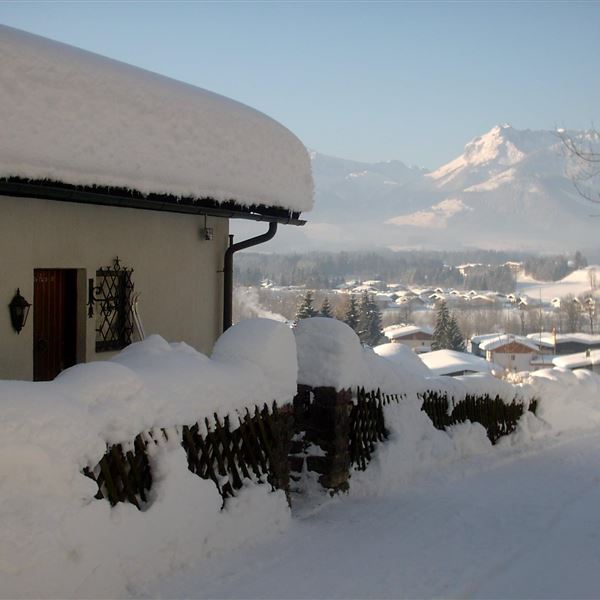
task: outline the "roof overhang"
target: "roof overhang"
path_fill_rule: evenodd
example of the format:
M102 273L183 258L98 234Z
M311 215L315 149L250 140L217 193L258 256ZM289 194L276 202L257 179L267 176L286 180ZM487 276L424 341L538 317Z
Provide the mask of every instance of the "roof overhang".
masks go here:
M50 181L32 181L20 178L13 177L9 178L0 178L0 196L24 197L77 203L149 210L184 214L203 215L225 218L273 222L300 226L306 224L305 220L300 219L300 213L276 207L262 205L244 206L237 203L233 200L218 202L210 198L181 198L170 195L158 194L143 194L134 190L96 186L79 186Z

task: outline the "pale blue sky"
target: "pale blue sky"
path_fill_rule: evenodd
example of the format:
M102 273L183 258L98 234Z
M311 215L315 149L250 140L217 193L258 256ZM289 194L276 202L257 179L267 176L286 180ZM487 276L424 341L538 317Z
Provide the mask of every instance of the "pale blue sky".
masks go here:
M24 2L0 2L0 22L122 60L235 98L269 114L295 132L307 146L328 154L368 161L396 159L434 169L459 154L465 143L498 123L509 122L517 128L585 128L600 120L600 2L441 2Z

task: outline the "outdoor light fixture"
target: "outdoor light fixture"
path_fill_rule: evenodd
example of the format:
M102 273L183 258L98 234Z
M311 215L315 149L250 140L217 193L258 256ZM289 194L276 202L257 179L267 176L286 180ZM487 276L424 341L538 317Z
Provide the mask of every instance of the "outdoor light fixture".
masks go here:
M207 241L211 241L214 237L214 231L212 227L207 227L207 217L208 216L204 215L204 227L200 228L199 232L200 240Z
M20 293L20 289L18 288L16 293L9 305L10 316L12 325L18 335L25 325L31 305Z

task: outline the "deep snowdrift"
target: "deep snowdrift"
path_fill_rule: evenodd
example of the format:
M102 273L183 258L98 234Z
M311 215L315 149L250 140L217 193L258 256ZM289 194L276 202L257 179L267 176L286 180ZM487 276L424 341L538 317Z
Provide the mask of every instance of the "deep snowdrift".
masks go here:
M119 597L131 595L153 579L190 566L208 556L262 540L289 525L291 516L284 494L251 482L221 510L222 500L214 484L191 473L176 436L150 449L154 480L150 502L143 512L126 503L111 508L108 502L94 499L96 483L80 474L83 467L96 464L110 443L131 441L142 430L190 424L215 412L222 416L266 401L291 402L298 382L312 385L363 386L401 397L384 408L390 439L379 446L367 471L351 473L350 494L375 495L406 485L416 474L472 455L493 451L482 426L466 422L446 432L435 429L422 409L418 394L427 389L438 389L459 402L467 393L500 395L504 401L538 399L538 417L527 412L514 434L502 440L501 444L526 444L537 437L600 426L600 377L586 371L570 372L558 369L538 372L516 386L486 375L457 378L426 378L416 372L410 362L386 359L361 346L356 335L344 324L331 319L316 318L300 322L294 333L284 324L262 319L247 320L231 328L217 343L211 359L182 344L169 344L155 335L128 348L112 360L73 367L51 383L0 381L0 597Z
M67 370L52 383L0 382L0 531L0 595L4 597L122 597L129 586L170 571L216 551L227 549L280 529L291 518L284 492L271 493L268 486L249 485L221 511L222 499L212 481L203 480L188 470L186 457L175 435L155 448L150 448L154 479L149 507L141 513L133 505L121 504L111 508L107 501L93 499L98 486L80 473L84 467L97 464L109 443L130 442L139 432L153 428L191 424L216 412L221 415L275 400L281 403L291 402L296 388L296 351L291 329L272 320L247 321L233 328L219 339L212 360L184 344L169 344L156 335L131 346L111 361L85 364Z

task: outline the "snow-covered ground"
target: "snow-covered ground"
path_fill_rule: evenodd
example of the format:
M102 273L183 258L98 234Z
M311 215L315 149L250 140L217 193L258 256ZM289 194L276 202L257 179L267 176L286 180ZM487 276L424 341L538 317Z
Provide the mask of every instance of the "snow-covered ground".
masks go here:
M573 272L563 279L555 282L542 282L520 273L517 280L517 293L520 295L526 295L533 299L539 299L541 294L542 301L548 302L554 298L560 298L570 294L574 296L578 296L582 294L590 293L591 284L590 277L590 271L600 285L600 265L592 265L590 266Z
M544 556L552 535L565 538L568 575L593 560L593 525L575 520L580 513L586 520L596 501L598 450L572 441L576 434L600 447L600 377L588 371L544 370L507 383L485 374L453 378L429 376L418 356L381 347L378 353L362 345L354 332L341 321L319 317L301 321L295 329L268 319L243 320L220 337L210 358L183 344L170 344L155 335L131 346L111 360L73 367L49 383L0 381L0 597L117 598L142 595L176 597L219 596L282 597L498 595L506 569L517 595L529 581L523 574L563 555ZM332 498L303 480L291 512L283 492L270 493L269 486L247 482L237 497L223 504L214 483L191 474L180 442L181 428L216 412L232 416L267 400L290 403L298 382L312 386L330 385L340 389L362 385L399 398L383 407L389 438L378 447L366 471L351 473L349 494ZM82 468L95 466L110 443L129 443L137 433L166 426L169 440L147 446L154 482L144 509L94 499L96 485L82 474ZM441 432L422 410L418 391L439 390L457 403L468 394L498 396L506 402L518 401L527 409L532 398L538 398L536 416L526 410L515 432L492 447L481 424L465 422ZM570 589L569 597L593 589L597 568ZM587 553L582 559L574 550L579 542ZM567 533L556 515L567 514ZM556 449L563 439L567 455Z
M305 511L276 539L239 550L223 558L205 560L192 570L154 583L136 593L171 598L435 598L597 598L600 587L600 520L597 513L600 500L600 430L582 436L540 441L526 447L506 447L438 469L400 490L380 497L344 497L333 499L316 510Z

